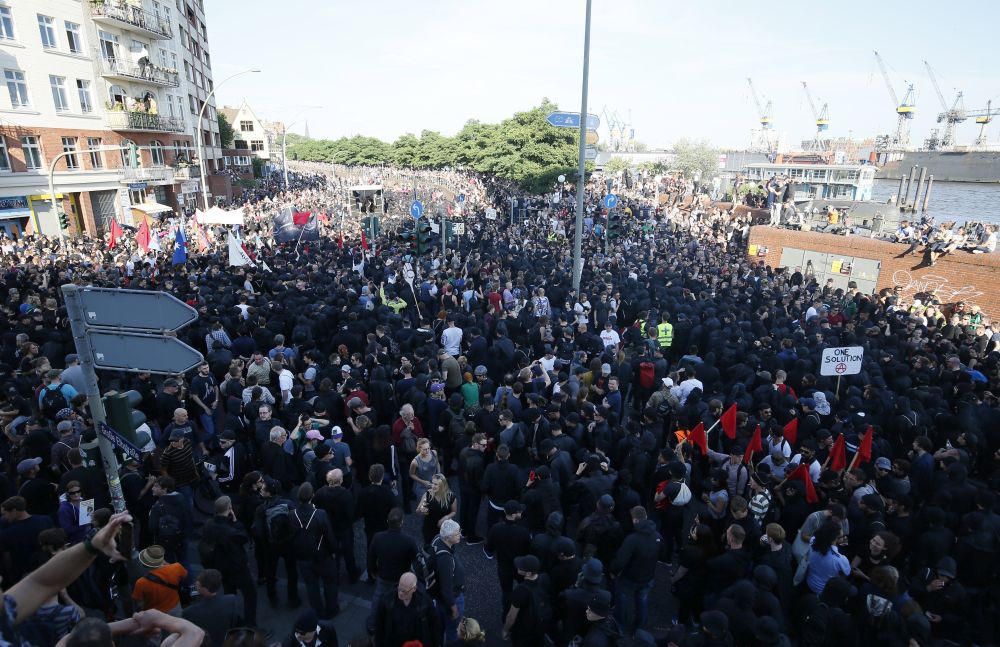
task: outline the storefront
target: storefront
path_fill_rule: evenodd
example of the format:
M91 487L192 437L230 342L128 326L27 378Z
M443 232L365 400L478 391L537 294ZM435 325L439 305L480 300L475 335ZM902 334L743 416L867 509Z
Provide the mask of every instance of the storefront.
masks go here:
M0 230L4 236L11 238L19 238L28 228L30 219L32 214L29 204L28 196L0 197Z

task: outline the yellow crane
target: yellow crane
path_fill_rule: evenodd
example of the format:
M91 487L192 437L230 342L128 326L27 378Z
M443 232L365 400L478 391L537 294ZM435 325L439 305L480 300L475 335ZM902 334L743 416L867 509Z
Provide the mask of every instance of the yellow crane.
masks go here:
M828 130L830 122L828 112L828 103L823 103L821 110L817 111L813 98L806 82L803 80L802 85L815 120L816 132L811 146L811 150L820 151L824 150L825 146L821 137L823 132Z
M897 124L895 132L888 143L890 148L905 148L909 145L910 129L910 121L915 117L915 94L912 82L908 86L902 102L899 101L891 81L885 64L878 51L874 51L884 82L892 100L897 118Z

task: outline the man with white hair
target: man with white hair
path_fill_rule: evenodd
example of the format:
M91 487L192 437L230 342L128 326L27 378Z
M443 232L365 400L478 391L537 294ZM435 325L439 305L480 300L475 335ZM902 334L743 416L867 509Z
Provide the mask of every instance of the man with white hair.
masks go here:
M439 535L432 540L431 545L436 561L435 570L438 582L437 591L434 592L441 618L441 623L445 631L445 642L456 640L459 620L464 614L464 597L465 575L463 566L453 548L461 541L461 527L456 521L448 519L441 524Z
M293 456L285 451L283 446L288 434L284 427L276 426L269 431L269 441L261 453L261 466L263 472L280 482L284 493L290 492L293 485L301 480L298 464Z

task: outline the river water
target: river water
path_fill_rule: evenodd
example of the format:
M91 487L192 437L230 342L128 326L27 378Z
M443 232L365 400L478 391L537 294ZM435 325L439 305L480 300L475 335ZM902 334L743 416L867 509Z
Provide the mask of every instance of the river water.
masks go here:
M1000 184L945 182L935 182L931 191L928 214L934 216L936 223L951 221L979 221L1000 224ZM898 192L899 180L876 180L873 190L873 200L884 203ZM909 192L912 197L913 190Z

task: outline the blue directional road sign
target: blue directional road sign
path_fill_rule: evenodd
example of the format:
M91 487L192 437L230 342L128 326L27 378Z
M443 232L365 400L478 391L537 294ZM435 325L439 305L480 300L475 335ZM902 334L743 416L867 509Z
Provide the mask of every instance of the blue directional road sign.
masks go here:
M166 292L102 288L83 288L80 293L85 315L85 322L88 327L111 327L121 329L156 331L175 331L197 320L198 314L195 309Z
M610 209L614 209L618 204L618 197L614 194L608 194L603 198L602 203L605 208Z
M572 128L580 128L580 114L571 112L554 112L549 114L546 118L549 124L557 127ZM596 130L600 125L600 120L597 115L587 114L587 129L592 130Z
M459 194L456 199L457 202L461 204L462 203L464 203L465 199L465 198L464 194Z
M414 200L411 205L410 210L410 215L415 219L419 219L423 214L424 209L422 203L418 200Z
M141 451L126 438L120 434L108 425L102 422L98 427L98 432L109 441L112 445L120 450L127 456L138 461L141 457Z
M175 337L94 329L87 329L87 334L93 351L94 363L97 368L135 372L147 372L172 375L184 373L198 366L203 360L202 354Z

